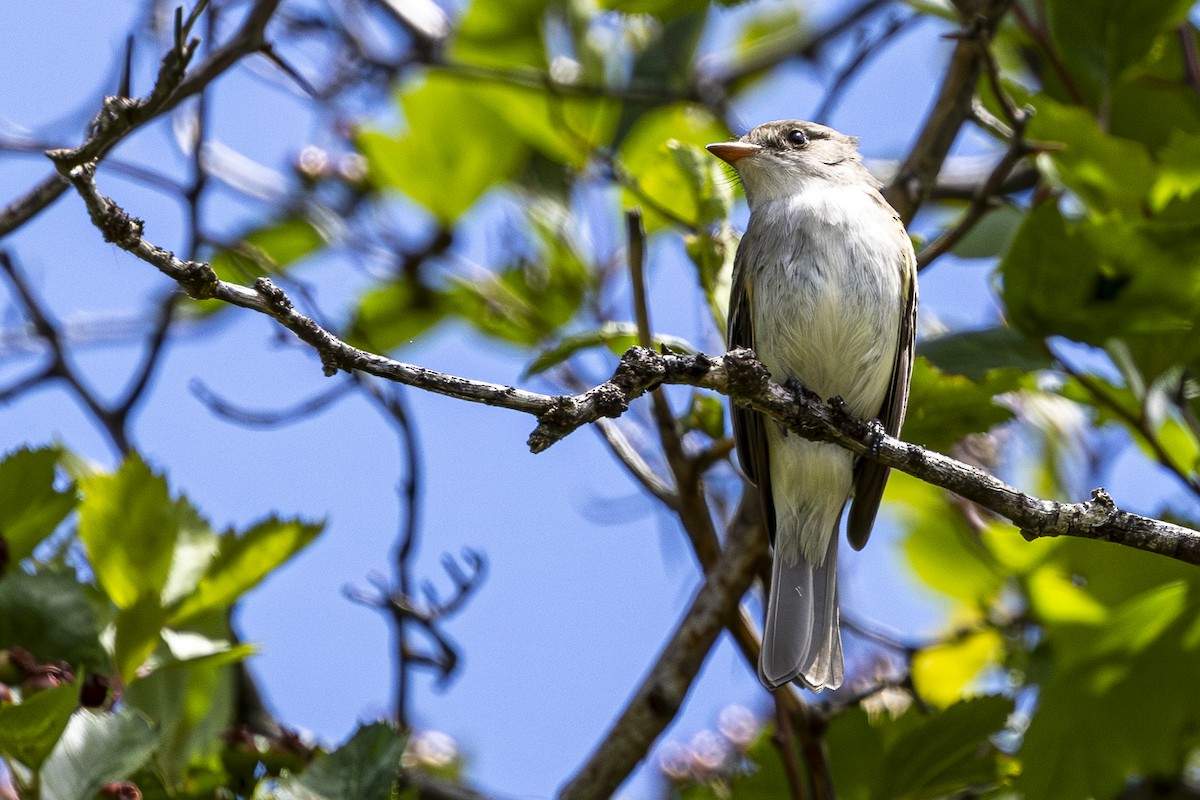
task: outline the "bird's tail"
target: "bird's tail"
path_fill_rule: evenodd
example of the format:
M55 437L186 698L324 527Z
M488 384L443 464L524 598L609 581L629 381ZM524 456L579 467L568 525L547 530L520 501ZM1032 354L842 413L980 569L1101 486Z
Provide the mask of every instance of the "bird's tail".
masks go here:
M820 563L806 557L776 550L759 665L759 677L765 685L772 689L799 678L809 689L837 688L843 683L843 666L836 581L838 537L835 525Z

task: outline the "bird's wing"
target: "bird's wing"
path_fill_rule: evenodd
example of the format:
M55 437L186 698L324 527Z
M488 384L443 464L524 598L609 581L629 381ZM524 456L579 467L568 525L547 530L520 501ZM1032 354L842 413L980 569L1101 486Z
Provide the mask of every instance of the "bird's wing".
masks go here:
M770 478L766 420L758 413L731 402L732 427L739 461L746 477L758 488L765 522L772 544L774 543L775 519ZM753 287L745 265L748 260L747 252L753 250L753 239L744 235L735 257L729 305L727 346L730 350L741 347L754 349L755 345L752 308L753 298Z
M900 316L898 344L888 391L880 410L879 418L887 434L894 437L899 435L905 416L914 355L917 307L917 291L915 257L904 228L897 216L896 221L904 243L899 268L902 274L903 310ZM847 521L847 536L852 547L858 551L865 546L875 520L889 473L889 468L866 458L861 458L856 469L853 499Z

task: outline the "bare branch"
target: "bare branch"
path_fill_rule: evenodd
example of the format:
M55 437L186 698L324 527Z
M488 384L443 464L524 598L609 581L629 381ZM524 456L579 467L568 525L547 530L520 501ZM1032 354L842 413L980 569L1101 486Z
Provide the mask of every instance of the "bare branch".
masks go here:
M1103 489L1097 489L1089 502L1059 503L1030 497L983 471L933 451L880 435L867 423L845 412L839 400L828 405L803 390L794 392L775 383L751 351L740 348L721 357L657 354L642 348L630 348L611 379L576 396L555 396L452 376L354 348L297 311L286 294L266 279L257 280L254 290L219 280L208 264L181 260L142 238L142 224L97 191L91 169L86 165L65 171L87 206L93 221L107 239L161 270L195 297L213 298L269 315L319 352L326 375L350 369L452 397L536 415L539 423L527 442L533 452L540 452L583 425L622 414L633 400L662 384L688 385L724 393L736 402L771 416L806 438L830 442L955 493L1009 519L1029 537L1066 535L1117 542L1200 565L1200 533L1184 527L1119 510Z
M730 537L683 620L663 649L657 661L625 710L588 761L560 791L558 800L603 800L610 797L643 757L653 742L677 713L695 677L720 631L736 617L740 599L750 586L766 553L766 540L757 527L743 526L732 529Z
M237 33L224 45L216 50L189 75L185 73L197 43L186 40L198 12L208 0L200 0L185 24L178 27L176 45L164 57L154 88L148 97L140 99L116 96L106 98L101 111L93 121L92 132L78 148L52 150L46 154L58 163L73 166L96 161L136 129L176 107L186 99L201 92L214 80L244 56L260 50L265 42L264 29L281 0L257 0ZM0 210L0 238L22 225L61 196L68 186L62 179L60 173L49 177L21 198Z
M972 102L978 82L984 68L984 57L976 44L974 35L969 32L958 38L940 89L914 145L884 194L906 224L910 222L920 206L930 196L944 161L964 122L970 117ZM1013 4L1013 0L974 0L975 15L965 23L969 30L975 27L990 39L1004 15Z

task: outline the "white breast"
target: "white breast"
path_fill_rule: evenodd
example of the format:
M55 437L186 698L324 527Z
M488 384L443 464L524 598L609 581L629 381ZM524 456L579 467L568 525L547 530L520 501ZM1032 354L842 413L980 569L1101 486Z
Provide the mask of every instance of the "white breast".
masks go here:
M878 414L888 387L897 345L901 309L901 266L908 243L886 208L862 188L828 186L762 203L755 208L743 247L752 247L750 270L756 351L778 381L794 377L824 398L841 395L855 414L866 417Z

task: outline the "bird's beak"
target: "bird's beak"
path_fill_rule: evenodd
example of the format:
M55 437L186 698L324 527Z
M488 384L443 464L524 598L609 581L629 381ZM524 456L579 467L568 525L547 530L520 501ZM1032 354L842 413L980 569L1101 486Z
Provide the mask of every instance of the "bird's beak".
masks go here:
M759 145L745 142L737 141L735 142L715 143L707 145L706 149L714 155L732 165L740 159L756 154L763 148Z

